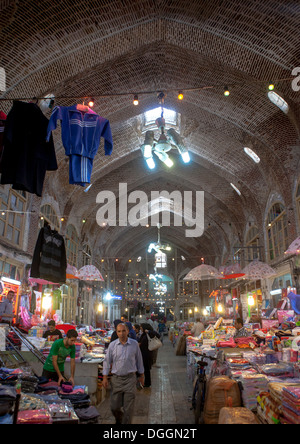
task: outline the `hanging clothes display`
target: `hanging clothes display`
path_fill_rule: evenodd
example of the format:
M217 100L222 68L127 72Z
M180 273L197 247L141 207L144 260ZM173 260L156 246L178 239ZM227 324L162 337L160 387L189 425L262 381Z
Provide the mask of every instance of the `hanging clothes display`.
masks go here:
M47 136L48 141L52 131L56 129L57 125L57 120L61 120L61 136L66 155L69 156L69 183L84 186L90 183L94 157L96 156L100 143L101 136L104 138L104 149L105 155L111 155L113 148L113 143L110 125L108 120L100 116L90 109L81 105L75 105L68 107L56 106L52 112L48 127Z
M1 165L1 184L12 184L13 189L26 191L41 197L46 171L53 171L58 169L56 158L55 150L52 136L46 141L47 129L49 121L44 115L39 107L34 103L27 103L19 101L14 101L12 108L7 116L4 133L3 142L3 153Z
M0 111L0 172L1 170L1 162L3 150L3 146L4 130L7 116L6 115L4 112Z
M66 283L66 274L67 264L65 244L64 239L57 231L53 230L48 226L41 228L36 244L31 267L31 277L44 279L51 282L58 283Z

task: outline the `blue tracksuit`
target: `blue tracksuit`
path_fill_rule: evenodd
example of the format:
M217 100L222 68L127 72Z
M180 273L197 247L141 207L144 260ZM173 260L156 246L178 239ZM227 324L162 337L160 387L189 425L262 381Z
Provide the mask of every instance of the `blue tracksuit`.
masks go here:
M108 120L100 116L93 111L83 112L77 109L77 104L69 107L56 106L52 112L47 131L47 140L49 140L52 131L56 129L57 125L57 120L61 120L61 130L62 140L66 155L70 158L69 166L70 168L70 184L76 184L84 186L90 182L94 158L97 153L100 143L101 136L104 138L104 147L105 155L111 155L113 148L113 144L110 124Z

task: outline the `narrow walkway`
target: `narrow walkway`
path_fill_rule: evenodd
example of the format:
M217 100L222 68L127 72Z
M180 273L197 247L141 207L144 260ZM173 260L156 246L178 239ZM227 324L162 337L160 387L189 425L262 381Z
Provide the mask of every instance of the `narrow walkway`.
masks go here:
M190 410L191 404L188 399L192 394L192 386L191 382L187 380L186 361L186 356L175 356L175 350L166 335L163 347L159 350L157 364L161 368L153 367L151 371L152 384L151 388L144 389L137 392L134 415L132 423L135 424L194 424L193 412ZM103 403L98 408L100 415L100 424L114 424L115 420L110 410L109 395L109 391L107 397Z

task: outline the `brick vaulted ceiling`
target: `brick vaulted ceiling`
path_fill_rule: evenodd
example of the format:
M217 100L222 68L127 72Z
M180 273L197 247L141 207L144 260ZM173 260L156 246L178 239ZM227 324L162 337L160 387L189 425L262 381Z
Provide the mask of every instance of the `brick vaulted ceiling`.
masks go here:
M51 92L56 96L56 104L68 106L78 102L68 97L92 96L96 98L95 111L110 120L114 142L113 156L104 156L102 146L95 158L92 179L93 186L88 193L68 184L68 165L61 142L60 130L55 131L54 137L59 167L58 171L47 175L44 192L58 200L61 213L74 221L87 217L87 223L81 229L81 235L100 248L101 254L113 257L138 256L157 235L156 228L109 227L101 229L96 223L96 194L102 190L118 191L119 182L126 182L129 190L143 190L150 196L151 190L205 190L205 233L201 238L187 239L181 226L162 231L162 240L170 242L187 255L219 257L237 240L243 243L246 225L250 218L261 228L264 224L265 210L271 192L281 195L287 207L292 205L293 192L299 169L299 94L291 88L292 69L300 65L300 3L295 1L242 0L130 0L18 1L0 0L0 39L1 43L0 66L5 69L7 86L3 98L43 97ZM143 141L142 126L143 113L158 106L157 94L160 90L166 94L165 107L176 111L181 117L181 133L192 157L191 165L178 164L171 171L161 164L153 171L147 170L139 147ZM270 80L275 82L276 90L290 105L289 115L285 115L267 98L267 85ZM252 148L262 159L257 166L242 150L246 146ZM187 89L183 102L177 100L177 91ZM132 106L133 94L139 92L139 107ZM12 102L2 102L3 111L9 111ZM232 181L243 195L239 197L230 185ZM232 93L226 98L223 93L226 84Z

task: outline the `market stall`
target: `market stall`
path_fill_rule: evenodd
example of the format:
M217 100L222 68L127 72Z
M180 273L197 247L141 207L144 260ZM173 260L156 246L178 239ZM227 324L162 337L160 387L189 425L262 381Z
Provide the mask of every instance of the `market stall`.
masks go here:
M13 369L3 366L6 357L11 353L7 346L7 338L10 333L8 327L1 328L0 342L3 360L1 364L0 379L0 423L13 423L14 397L9 403L7 393L1 390L2 385L9 383L13 390L17 385L21 385L21 398L17 419L17 423L77 423L97 421L99 415L94 407L103 401L106 394L102 384L102 366L105 356L105 350L110 340L111 332L104 329L93 330L90 326L77 329L79 335L76 344L76 358L75 386L65 390L56 383L41 377L44 361L48 355L53 342L44 339L45 325L42 323L31 328L19 347L21 356L24 360L25 366ZM76 328L74 325L57 325L64 336L69 328ZM67 358L65 369L66 375L70 374L70 359ZM40 355L32 353L31 346L27 347L29 343L34 349L39 351Z
M187 376L192 384L196 375L196 364L199 358L198 353L214 357L223 357L212 363L208 360L207 374L208 378L208 387L212 386L216 388L217 384L221 384L220 390L227 390L228 384L228 379L221 380L227 378L238 383L241 389L240 398L240 405L230 406L227 401L217 407L215 402L213 416L211 410L213 403L208 390L204 409L208 409L206 417L210 419L211 423L254 423L253 414L257 422L268 424L300 424L300 338L299 317L293 313L282 313L279 309L277 318L275 323L264 324L264 329L261 325L253 324L245 324L247 335L242 337L235 337L235 330L231 322L220 317L214 326L209 325L203 333L197 338L186 336ZM221 412L222 408L230 409L225 411ZM234 406L235 410L230 411Z

